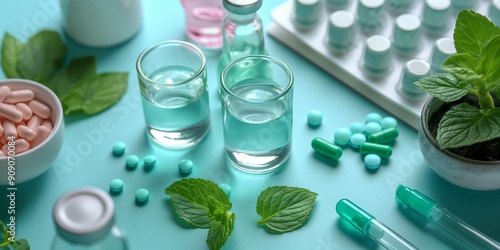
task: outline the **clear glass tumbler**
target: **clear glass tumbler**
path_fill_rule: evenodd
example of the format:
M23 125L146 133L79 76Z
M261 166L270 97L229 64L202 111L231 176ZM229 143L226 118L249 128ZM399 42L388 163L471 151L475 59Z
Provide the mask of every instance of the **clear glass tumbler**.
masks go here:
M142 100L142 104L149 138L161 146L172 149L183 149L199 143L206 135L210 126L210 112L206 68L206 58L200 49L194 45L186 42L172 40L155 44L145 49L139 56L136 65Z
M291 148L293 111L292 107L293 101L293 75L290 69L282 62L272 57L264 55L252 55L238 59L227 65L221 75L221 91L223 115L223 126L226 158L229 164L245 172L260 174L272 171L283 165L290 156Z

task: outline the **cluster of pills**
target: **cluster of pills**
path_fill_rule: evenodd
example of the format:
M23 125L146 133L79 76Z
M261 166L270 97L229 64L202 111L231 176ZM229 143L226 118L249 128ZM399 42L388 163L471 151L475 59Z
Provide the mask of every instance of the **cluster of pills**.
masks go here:
M137 205L141 205L146 204L149 199L150 194L148 189L144 188L138 188L135 193L135 200ZM192 161L188 159L182 159L178 164L178 170L181 175L188 175L192 172L194 165ZM124 187L124 182L120 179L114 179L109 182L109 187L110 193L114 194L118 194L122 192ZM134 170L139 166L140 160L138 156L131 154L126 157L125 161L125 165L128 170ZM113 144L112 149L113 155L119 157L125 154L126 148L126 143L119 141ZM156 164L158 158L154 155L148 155L143 158L144 169L152 169ZM231 191L231 187L227 184L220 184L219 187L223 190L225 194L229 197Z
M392 117L388 117L382 118L380 114L375 113L371 113L366 116L365 123L357 122L352 123L349 128L339 128L334 131L334 141L330 142L322 138L317 137L313 139L311 145L314 151L332 160L337 160L342 156L343 148L348 146L359 151L364 157L365 166L370 169L377 169L380 165L383 159L389 158L392 154L392 148L389 144L393 142L398 137L399 133L397 126L397 120Z
M144 188L140 188L136 190L135 195L135 200L137 204L143 204L147 202L149 198L149 190L148 190ZM114 179L110 181L109 185L109 189L112 194L117 194L122 192L124 187L124 182L120 179Z
M188 159L184 159L178 162L178 170L181 175L188 175L193 171L194 163ZM137 155L131 154L126 157L125 162L125 166L128 170L132 170L136 169L139 165L140 159ZM144 169L148 171L152 169L156 164L158 158L154 155L148 155L143 158ZM113 152L113 156L114 155L118 157L121 156L125 153L126 147L126 143L119 141L114 143L112 148Z
M32 90L28 89L11 90L9 86L0 86L0 157L7 155L9 151L9 142L13 142L15 154L21 153L37 146L45 140L51 132L53 128L53 123L49 120L52 113L50 107L36 99L35 94Z
M149 191L144 188L138 188L135 193L135 200L137 204L141 205L146 203L149 199ZM139 166L140 160L138 156L133 154L127 156L125 160L125 165L128 170L135 170ZM117 194L123 191L124 184L121 179L114 179L110 181L109 186L110 192L113 194ZM118 157L124 155L126 148L126 143L119 141L113 144L112 149L113 155ZM145 170L150 171L156 164L158 158L154 155L148 155L143 158L143 164Z
M127 156L125 161L125 165L127 169L132 170L136 169L139 166L140 160L138 156L133 154ZM126 148L126 144L123 142L119 141L114 143L112 147L113 153L113 155L118 156L116 157L122 156L125 152ZM155 166L157 161L157 157L154 155L148 155L143 158L144 169L145 168L146 170L150 170Z

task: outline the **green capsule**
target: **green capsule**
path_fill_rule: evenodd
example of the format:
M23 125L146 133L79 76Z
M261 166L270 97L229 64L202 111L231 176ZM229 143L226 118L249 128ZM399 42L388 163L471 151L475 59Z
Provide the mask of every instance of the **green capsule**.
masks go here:
M381 144L390 142L394 140L398 137L399 133L398 129L394 128L389 128L373 134L371 134L368 138L368 142L377 143Z
M373 154L379 155L382 158L389 158L392 154L392 149L390 146L386 145L379 144L367 142L366 142L360 145L360 153L364 155Z
M342 155L342 148L331 143L324 139L318 137L313 139L311 145L315 152L316 152L330 159L334 160L338 160Z

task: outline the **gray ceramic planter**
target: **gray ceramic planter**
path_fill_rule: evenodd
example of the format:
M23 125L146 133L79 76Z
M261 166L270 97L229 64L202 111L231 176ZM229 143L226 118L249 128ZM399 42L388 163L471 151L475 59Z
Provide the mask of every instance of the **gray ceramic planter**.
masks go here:
M477 190L491 190L500 189L500 161L481 161L468 159L454 154L447 150L440 150L428 127L428 120L434 112L435 112L444 104L440 100L431 97L426 102L422 110L421 119L418 135L421 151L426 161L434 171L437 174L449 182L461 187Z

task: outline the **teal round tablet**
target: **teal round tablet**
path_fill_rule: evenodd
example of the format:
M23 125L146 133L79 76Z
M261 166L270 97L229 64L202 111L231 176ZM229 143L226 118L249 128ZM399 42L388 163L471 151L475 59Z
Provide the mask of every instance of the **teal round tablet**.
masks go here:
M190 174L192 172L193 168L194 165L192 161L188 159L182 159L178 164L178 169L181 174Z
M126 162L126 166L129 168L136 168L138 166L139 160L138 156L134 155L129 155L128 157L127 155Z
M377 133L381 131L382 129L381 125L379 123L375 122L370 122L366 124L364 129L365 131L368 135Z
M355 122L351 123L351 124L349 128L351 132L351 134L362 133L364 132L364 124L360 122Z
M356 133L351 136L350 143L351 147L355 148L359 148L362 143L366 142L366 136L360 133Z
M220 184L219 186L225 193L229 198L231 191L231 186L227 184L223 183L225 184Z
M321 125L323 116L321 111L317 110L312 110L308 112L307 119L309 125L313 127L316 127Z
M394 128L397 127L398 122L397 121L395 118L391 117L386 117L382 119L381 123L382 129Z
M149 198L149 192L148 190L144 188L141 188L137 190L136 189L135 196L136 201L140 202L144 202L148 200Z
M144 159L143 162L144 160L144 165L147 167L152 167L156 164L157 160L157 157L154 155L147 155L147 157L146 155Z
M109 185L110 191L117 193L117 192L121 192L123 189L123 181L120 179L114 179L110 181Z
M347 145L348 145L350 141L350 139L352 135L350 130L346 128L338 128L340 129L336 129L334 133L334 140L337 145L342 145L340 146Z
M369 113L365 118L365 123L376 122L376 123L380 123L382 119L382 116L380 114L376 113Z
M126 148L126 144L123 142L119 141L114 143L112 149L113 147L113 154L117 156L120 156L124 154Z
M369 169L377 169L380 167L381 161L381 157L375 154L367 154L364 159L365 167Z

